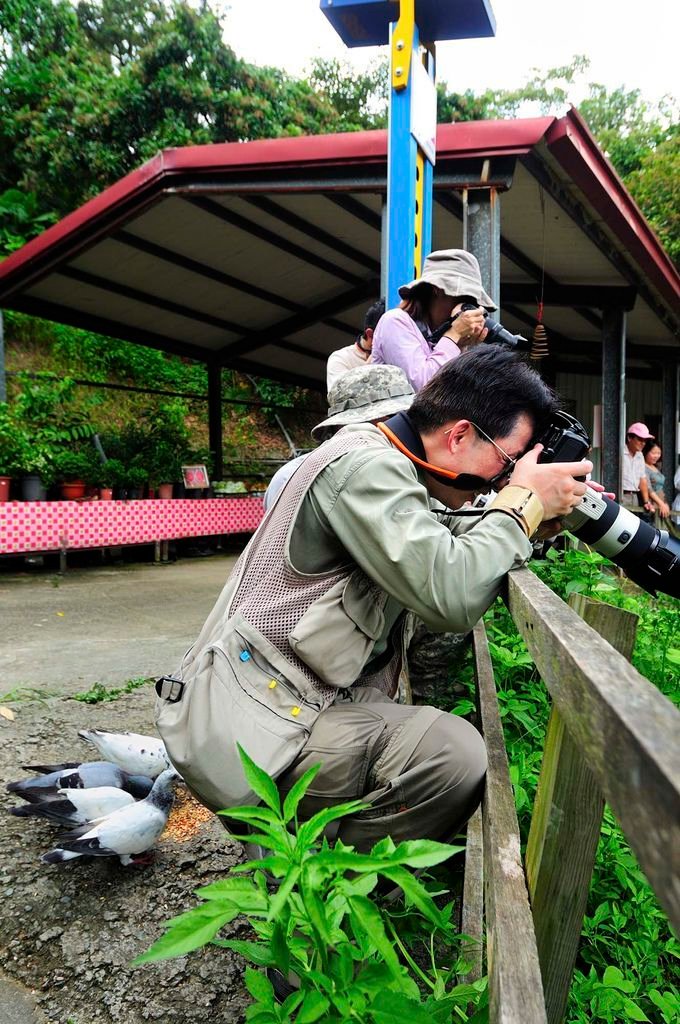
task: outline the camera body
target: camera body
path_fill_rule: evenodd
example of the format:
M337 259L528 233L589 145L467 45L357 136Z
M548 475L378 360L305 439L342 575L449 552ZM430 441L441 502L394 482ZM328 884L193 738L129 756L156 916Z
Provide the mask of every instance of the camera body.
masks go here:
M488 333L484 339L484 343L491 344L502 344L509 348L520 350L526 349L531 346L527 339L520 334L514 335L500 324L498 321L494 320L488 312L485 312L485 327ZM479 308L477 305L469 303L463 303L460 311L473 310Z
M492 318L489 313L484 312L487 335L484 339L484 343L493 344L502 344L511 349L526 350L530 349L530 342L521 335L514 335L505 328L497 321ZM433 331L430 337L430 344L436 344L449 329L459 314L448 318ZM468 310L477 310L480 306L469 302L463 302L460 312Z
M680 598L680 542L642 520L630 510L623 508L615 501L589 487L581 502L562 522L572 533L620 566L629 578L652 594L660 591ZM561 410L554 415L550 424L534 442L544 446L538 462L569 462L580 461L587 455L590 445L589 436L580 422Z

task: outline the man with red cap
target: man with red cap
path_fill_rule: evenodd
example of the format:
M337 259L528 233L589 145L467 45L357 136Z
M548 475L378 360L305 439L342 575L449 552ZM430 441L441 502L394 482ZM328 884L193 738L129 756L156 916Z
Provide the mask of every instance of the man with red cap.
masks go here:
M626 434L626 442L623 452L622 477L623 505L640 514L640 507L651 513L653 509L642 451L647 440L654 439L647 426L641 422L635 422L628 427Z

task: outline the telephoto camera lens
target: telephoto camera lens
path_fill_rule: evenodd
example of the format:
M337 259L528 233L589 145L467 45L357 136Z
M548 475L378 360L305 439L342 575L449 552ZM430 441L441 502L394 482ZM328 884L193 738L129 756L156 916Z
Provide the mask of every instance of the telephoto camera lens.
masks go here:
M586 543L621 567L631 580L654 595L660 591L676 598L680 597L680 542L665 531L657 529L629 510L621 507L617 502L588 487L580 504L563 521L565 527ZM566 462L579 461L585 457L590 447L588 434L578 420L564 412L558 412L550 425L538 440L544 447L538 462Z

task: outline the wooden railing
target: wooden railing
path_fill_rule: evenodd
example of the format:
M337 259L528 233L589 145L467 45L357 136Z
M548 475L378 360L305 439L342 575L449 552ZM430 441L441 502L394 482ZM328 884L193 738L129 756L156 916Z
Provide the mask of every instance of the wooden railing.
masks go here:
M611 807L648 880L675 929L680 929L680 711L630 664L637 621L634 614L574 594L570 608L526 568L508 574L508 607L553 701L525 860L521 857L519 832L491 662L483 623L473 633L480 722L487 746L489 765L483 806L468 826L462 931L471 937L467 958L471 965L469 981L482 973L482 889L484 897L491 1024L558 1024L563 1019L578 948L605 801Z

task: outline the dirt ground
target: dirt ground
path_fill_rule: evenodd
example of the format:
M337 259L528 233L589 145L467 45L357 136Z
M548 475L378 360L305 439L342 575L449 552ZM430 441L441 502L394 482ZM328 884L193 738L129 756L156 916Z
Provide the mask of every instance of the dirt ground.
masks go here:
M37 820L15 818L5 812L16 800L4 791L4 783L25 776L19 765L92 759L86 744L76 736L79 728L101 728L152 733L152 689L148 686L113 702L89 705L63 697L13 703L14 721L0 717L0 776L3 781L0 826L0 1015L7 1024L87 1024L117 1022L132 1024L158 1020L188 1023L207 1020L235 1024L241 1021L247 1000L242 983L242 961L229 951L210 947L177 960L133 968L129 963L161 934L163 921L197 904L192 890L223 877L242 857L241 845L229 839L215 816L196 825L196 832L182 843L162 836L152 866L123 868L117 858L83 859L49 867L38 860L59 829ZM244 927L235 922L232 933Z

